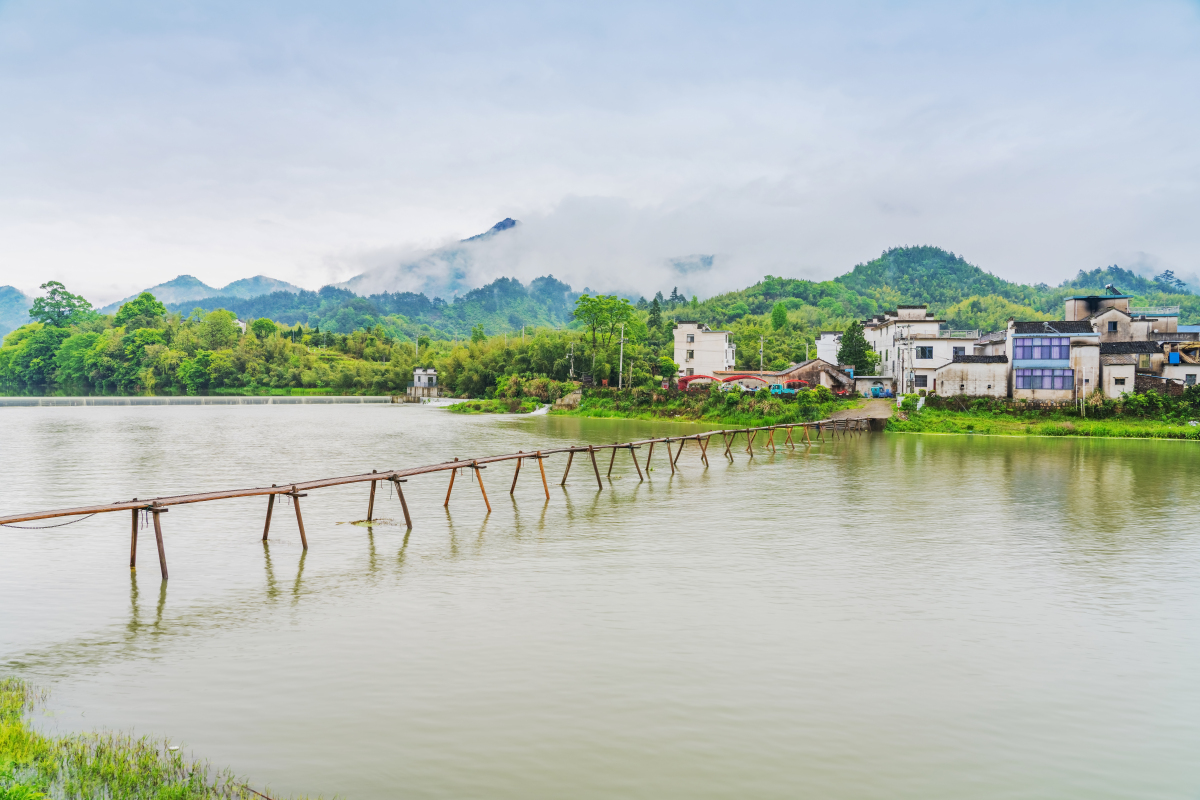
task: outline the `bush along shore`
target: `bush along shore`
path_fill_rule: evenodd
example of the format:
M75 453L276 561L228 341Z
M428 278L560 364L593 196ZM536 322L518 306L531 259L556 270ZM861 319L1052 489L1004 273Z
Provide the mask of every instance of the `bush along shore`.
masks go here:
M1094 394L1082 403L1057 406L1038 405L1003 399L954 397L927 397L924 408L917 410L915 397L906 397L898 412L889 420L886 430L896 432L997 435L1018 435L1185 439L1200 440L1200 387L1188 388L1181 396L1173 397L1153 392L1123 395L1120 399L1110 399Z
M620 390L611 388L584 388L579 406L573 409L552 409L551 414L587 417L663 420L749 426L813 421L828 418L836 411L857 406L862 399L839 400L825 387L783 396L772 395L767 389L754 392L736 390L721 391L718 384L710 388L684 391L637 388Z
M541 403L534 399L528 398L513 398L509 399L472 400L456 403L448 407L449 412L464 414L495 413L530 413L541 407Z
M45 696L18 678L0 679L0 800L51 800L83 798L121 798L125 800L260 800L271 795L267 790L256 791L227 770L213 770L206 762L193 760L166 741L112 732L50 736L35 731L29 723L28 715Z

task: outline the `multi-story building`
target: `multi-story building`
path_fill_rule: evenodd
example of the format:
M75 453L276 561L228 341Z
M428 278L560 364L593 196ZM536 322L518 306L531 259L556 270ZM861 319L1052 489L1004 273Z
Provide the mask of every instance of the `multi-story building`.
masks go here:
M731 342L730 332L721 330L713 331L702 323L691 321L679 321L674 329L674 360L680 367L680 376L701 375L713 375L717 372L732 369L735 364L735 345Z
M973 343L980 336L977 330L946 330L941 327L944 321L935 318L929 314L925 305L913 306L899 306L895 312L877 316L864 323L864 334L869 344L881 359L878 377L891 380L900 392L936 391L937 369L953 362L956 355L974 355Z

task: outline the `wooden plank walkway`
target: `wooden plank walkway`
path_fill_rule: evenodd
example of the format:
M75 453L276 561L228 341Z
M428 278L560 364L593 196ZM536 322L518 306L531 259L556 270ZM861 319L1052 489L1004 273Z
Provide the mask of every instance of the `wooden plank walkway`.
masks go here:
M609 476L619 450L629 450L640 480L645 480L644 470L649 471L655 445L664 443L672 475L688 441L698 442L702 463L708 465L708 443L719 436L725 446L724 456L733 459L730 451L739 434L745 438L745 449L753 458L755 441L760 433L767 432L766 440L761 446L775 450L776 431L786 430L786 438L780 445L812 444L812 431L821 439L826 431L832 436L860 433L870 429L870 419L865 417L709 431L683 436L646 439L622 443L571 446L450 461L431 465L276 485L123 501L112 503L14 514L0 517L0 526L13 526L17 523L74 516L81 517L121 511L132 511L131 567L135 566L139 511L152 515L163 578L167 577L159 516L173 506L227 499L268 496L268 504L263 539L267 540L276 495L292 499L303 547L308 549L299 502L311 490L368 481L371 485L367 521L372 519L376 486L380 480L394 484L401 502L408 528L413 528L401 485L413 476L449 471L451 475L444 505L448 506L458 469L475 470L487 510L492 512L479 471L500 462L517 461L510 494L514 491L522 460L537 460L547 500L550 495L543 461L551 455L568 454L568 459L560 485L565 485L576 453L587 453L600 490L604 488L596 458L597 453L610 450ZM635 451L648 445L645 467L638 463ZM797 428L802 429L803 439L799 441L792 435ZM676 453L670 451L676 441L680 444Z

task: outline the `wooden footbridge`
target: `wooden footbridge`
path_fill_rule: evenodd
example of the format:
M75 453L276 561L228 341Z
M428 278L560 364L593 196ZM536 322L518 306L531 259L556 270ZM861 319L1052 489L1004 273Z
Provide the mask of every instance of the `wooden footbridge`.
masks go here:
M536 460L547 500L551 498L543 462L551 455L567 453L567 463L559 485L565 485L576 454L586 454L590 460L599 490L604 488L596 455L606 450L611 451L607 474L611 476L618 451L628 450L640 481L649 470L656 445L665 445L667 460L673 475L687 442L695 442L702 464L708 465L707 449L713 438L720 437L724 446L723 457L732 459L731 450L740 435L744 438L744 450L753 458L755 443L761 433L765 437L759 448L775 450L777 433L786 433L777 446L795 448L796 444L811 445L814 437L820 439L827 433L832 437L857 434L870 430L871 419L864 417L703 432L685 436L647 439L624 443L565 447L444 462L439 464L355 475L264 487L121 501L115 503L18 514L0 517L0 526L31 528L17 523L65 517L80 517L70 522L33 528L40 529L71 524L96 514L129 511L132 519L131 530L130 569L136 569L139 515L152 517L162 578L167 580L168 574L160 517L172 506L244 497L267 496L268 500L262 540L267 542L276 496L284 496L292 500L302 546L306 550L308 546L299 500L311 490L354 483L370 482L370 491L366 521L372 520L377 483L387 480L396 488L408 529L413 529L412 520L401 485L413 476L451 471L444 505L448 508L458 470L474 470L488 514L492 511L482 479L481 471L502 461L517 461L509 493L514 494L522 463L527 460ZM635 450L649 446L644 466L639 463ZM679 448L672 452L675 442Z

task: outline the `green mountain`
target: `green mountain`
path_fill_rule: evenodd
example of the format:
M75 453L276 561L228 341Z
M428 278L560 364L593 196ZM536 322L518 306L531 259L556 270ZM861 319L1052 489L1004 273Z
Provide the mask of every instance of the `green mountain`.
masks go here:
M33 300L14 287L10 286L0 286L0 339L13 330L29 322L27 313Z
M301 291L298 287L284 281L259 275L252 278L237 280L219 289L209 286L193 276L181 275L174 279L143 290L152 294L164 304L182 304L216 296L246 299L278 291L289 292ZM135 298L136 294L99 309L102 314L114 313L125 303Z
M527 287L515 279L501 278L464 294L450 302L416 293L384 293L361 297L346 289L327 285L318 291L280 292L248 299L224 296L212 297L193 302L167 303L169 309L187 314L197 307L206 311L222 308L232 311L243 319L264 317L289 325L302 324L325 331L341 333L382 325L407 332L409 328L419 328L421 334L441 338L468 338L474 325L482 325L489 334L520 331L522 326L564 328L571 320L576 296L570 286L549 275L534 279Z

